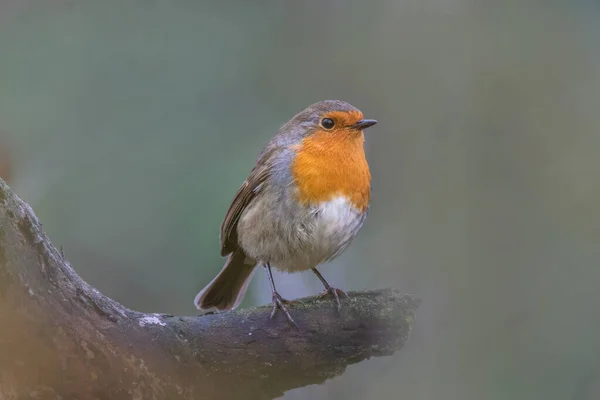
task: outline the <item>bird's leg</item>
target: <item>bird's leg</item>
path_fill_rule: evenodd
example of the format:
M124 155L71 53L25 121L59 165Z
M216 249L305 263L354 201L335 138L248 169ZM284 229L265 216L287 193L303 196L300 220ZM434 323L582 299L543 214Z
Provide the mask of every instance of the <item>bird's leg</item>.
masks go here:
M336 301L338 314L341 309L341 304L339 296L341 295L348 299L349 297L343 290L336 288L332 287L316 268L312 268L312 270L322 283L326 289L319 296L326 296L332 294Z
M283 304L289 302L280 296L275 287L274 280L272 275L271 268L269 263L265 263L264 266L268 277L272 292L272 296L273 308L270 318L273 319L278 309L280 309L286 316L289 322L297 329L299 328L289 313L287 309Z

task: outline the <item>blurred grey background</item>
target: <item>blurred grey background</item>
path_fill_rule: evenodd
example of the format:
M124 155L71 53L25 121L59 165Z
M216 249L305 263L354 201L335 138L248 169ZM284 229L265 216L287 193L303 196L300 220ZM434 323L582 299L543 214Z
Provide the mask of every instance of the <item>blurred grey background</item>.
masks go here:
M367 132L366 148L373 175L372 212L359 236L341 258L320 269L332 283L350 291L394 286L423 298L411 339L399 354L351 366L344 375L323 384L287 392L283 399L570 399L600 399L600 178L600 4L595 1L468 1L464 0L288 1L249 1L5 0L0 1L0 157L10 168L9 183L34 209L56 246L61 246L77 271L100 291L137 310L194 315L193 297L222 267L217 233L232 196L248 173L260 149L287 119L314 101L343 98L380 123ZM283 296L290 297L310 295L322 290L314 275L276 275ZM256 274L243 306L267 303L271 299L263 274Z

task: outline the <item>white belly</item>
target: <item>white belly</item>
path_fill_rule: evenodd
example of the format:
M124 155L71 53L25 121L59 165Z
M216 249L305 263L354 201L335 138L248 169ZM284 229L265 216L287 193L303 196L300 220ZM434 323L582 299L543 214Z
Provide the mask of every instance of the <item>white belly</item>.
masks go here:
M364 215L347 201L344 197L339 197L331 201L321 204L318 208L317 216L313 234L314 239L323 261L329 260L337 256L347 246L357 233L364 220Z
M363 224L366 214L357 209L343 197L338 197L332 200L309 208L305 207L297 207L292 211L288 209L286 213L289 218L281 219L281 213L269 208L267 204L258 203L249 208L240 221L238 228L240 243L246 254L250 256L259 262L269 262L274 268L290 272L305 270L315 267L319 264L331 260L337 256L348 246Z

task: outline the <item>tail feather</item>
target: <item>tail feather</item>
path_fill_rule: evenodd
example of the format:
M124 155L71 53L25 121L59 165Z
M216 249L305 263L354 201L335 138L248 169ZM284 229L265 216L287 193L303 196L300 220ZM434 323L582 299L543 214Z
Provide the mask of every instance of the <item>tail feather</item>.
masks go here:
M224 266L217 276L196 295L194 302L197 309L204 312L215 311L221 311L235 309L242 301L255 270L256 263L248 259L240 248L230 254Z

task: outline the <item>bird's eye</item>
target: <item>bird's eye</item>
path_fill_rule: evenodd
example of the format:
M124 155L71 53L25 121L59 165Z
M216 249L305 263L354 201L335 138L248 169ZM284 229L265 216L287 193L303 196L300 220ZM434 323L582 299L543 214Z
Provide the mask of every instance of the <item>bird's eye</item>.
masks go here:
M333 120L329 118L324 118L323 120L322 118L321 125L326 129L332 129L334 126L335 125Z

